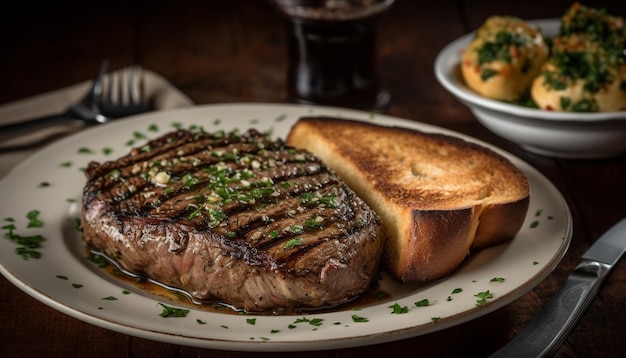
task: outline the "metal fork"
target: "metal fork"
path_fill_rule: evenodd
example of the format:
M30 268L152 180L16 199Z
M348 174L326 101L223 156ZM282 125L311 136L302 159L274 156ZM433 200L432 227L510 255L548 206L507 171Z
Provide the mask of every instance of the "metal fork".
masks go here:
M103 88L103 94L98 105L101 113L107 118L111 119L124 117L149 111L152 107L146 97L145 82L142 69L138 66L131 66L123 71L119 71L116 75L111 74L105 82Z
M139 69L133 67L130 74L117 78L113 75L109 75L109 80L105 82L105 76L108 70L108 61L104 60L97 75L94 79L91 87L85 96L79 101L71 106L63 113L46 116L3 126L0 126L0 140L23 134L55 123L71 121L76 122L82 125L101 124L109 122L110 120L144 112L150 110L150 105L145 96L145 87L143 75ZM126 93L133 95L129 97L124 97ZM110 85L116 83L115 87Z

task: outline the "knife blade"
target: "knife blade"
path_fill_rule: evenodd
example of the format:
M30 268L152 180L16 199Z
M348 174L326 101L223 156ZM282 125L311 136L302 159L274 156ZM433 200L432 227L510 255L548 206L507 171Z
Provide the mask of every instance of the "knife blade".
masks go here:
M626 217L616 224L601 236L583 255L559 292L551 299L531 322L507 344L489 357L542 357L554 354L567 337L595 297L602 283L613 267L626 251Z

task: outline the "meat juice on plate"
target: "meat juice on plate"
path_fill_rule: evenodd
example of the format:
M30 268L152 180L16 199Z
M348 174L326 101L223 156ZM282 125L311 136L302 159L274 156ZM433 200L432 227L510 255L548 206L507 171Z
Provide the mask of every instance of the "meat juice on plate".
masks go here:
M356 298L346 303L334 307L318 308L320 309L293 310L282 312L275 311L259 312L246 312L226 303L214 301L206 302L200 302L192 298L190 294L180 289L163 284L143 276L132 273L120 267L115 261L100 251L87 249L86 253L89 259L97 264L106 274L123 283L149 295L160 297L172 302L194 308L212 312L228 314L241 314L241 313L261 315L292 314L307 311L313 311L321 313L348 310L356 308L360 308L381 302L390 297L390 294L380 289L376 281L372 285L369 289Z

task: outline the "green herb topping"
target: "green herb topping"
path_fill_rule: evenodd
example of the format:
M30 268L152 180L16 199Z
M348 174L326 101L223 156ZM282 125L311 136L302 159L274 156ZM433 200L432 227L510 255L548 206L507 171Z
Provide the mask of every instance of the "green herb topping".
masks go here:
M38 259L43 255L35 249L40 248L42 242L45 240L43 236L38 234L26 236L17 234L15 231L16 230L15 221L13 218L6 218L5 221L9 223L1 227L2 230L6 230L5 237L20 246L15 249L15 253L22 257L25 260L34 259ZM45 224L38 218L39 212L38 210L29 211L26 216L28 220L27 228L39 228Z
M186 317L190 310L186 309L176 308L165 305L161 303L157 304L163 307L163 311L161 312L160 316L165 318L172 317Z

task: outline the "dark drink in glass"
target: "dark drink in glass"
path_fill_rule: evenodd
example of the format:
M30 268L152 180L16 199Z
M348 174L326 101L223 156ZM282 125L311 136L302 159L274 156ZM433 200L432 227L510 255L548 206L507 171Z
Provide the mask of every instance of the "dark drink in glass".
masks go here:
M389 93L382 87L379 72L377 54L377 30L381 15L395 1L391 0L272 0L286 16L289 65L287 75L287 87L289 99L294 102L347 107L366 110L384 111L390 100Z

